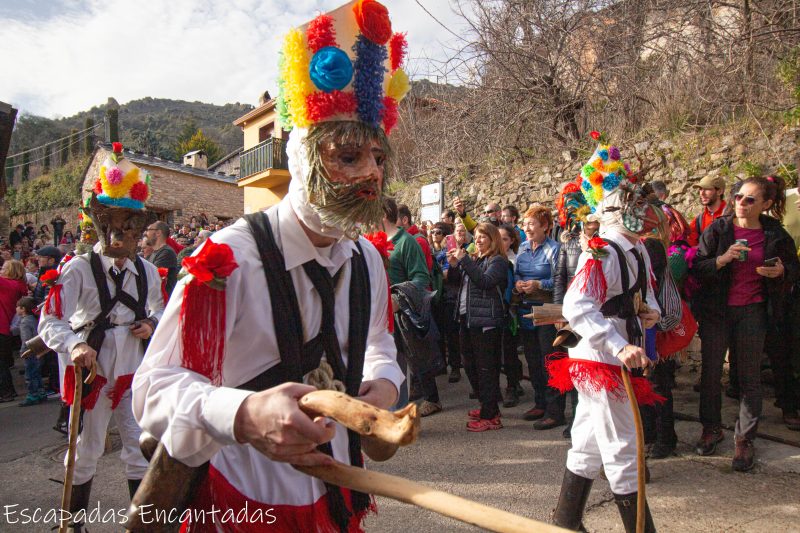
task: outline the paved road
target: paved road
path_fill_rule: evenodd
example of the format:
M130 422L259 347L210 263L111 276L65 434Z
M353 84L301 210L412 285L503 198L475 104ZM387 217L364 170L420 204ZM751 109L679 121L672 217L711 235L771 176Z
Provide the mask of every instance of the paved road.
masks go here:
M466 411L476 403L467 399L468 388L464 381L454 386L439 378L446 411L423 420L423 434L418 444L400 451L390 462L369 465L373 469L407 477L474 500L539 520L546 520L556 502L569 443L561 437L561 428L544 432L533 431L531 424L520 419L527 406L504 410L504 430L475 434L465 431ZM735 473L730 468L733 440L729 431L716 457L698 458L690 449L699 431L699 424L679 421L677 428L680 439L679 456L650 463L653 479L648 488L650 503L659 532L715 531L758 532L800 532L800 449L761 440L756 442L758 461L753 473ZM60 487L47 478L61 478L64 439L51 429L58 411L54 403L23 409L7 404L0 406L0 513L0 532L49 532L50 525L8 524L22 507L49 509L58 506ZM379 513L366 521L366 530L385 533L476 531L470 527L411 506L378 498ZM128 502L122 464L116 451L102 457L93 491L103 512L125 509ZM585 524L591 532L618 532L622 530L607 482L598 479L590 497ZM92 533L119 532L120 526L108 522L89 528Z

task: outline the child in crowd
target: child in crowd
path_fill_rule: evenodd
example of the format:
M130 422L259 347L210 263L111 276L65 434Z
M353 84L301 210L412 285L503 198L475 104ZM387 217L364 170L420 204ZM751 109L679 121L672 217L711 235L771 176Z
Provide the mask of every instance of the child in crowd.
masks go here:
M28 384L28 394L24 401L19 404L22 407L36 405L45 401L46 397L44 390L39 364L39 360L36 356L30 355L25 358L25 370L26 380ZM16 308L16 313L20 317L19 332L21 343L21 353L25 351L25 343L32 338L37 335L38 319L34 313L35 303L33 298L27 296L19 299Z

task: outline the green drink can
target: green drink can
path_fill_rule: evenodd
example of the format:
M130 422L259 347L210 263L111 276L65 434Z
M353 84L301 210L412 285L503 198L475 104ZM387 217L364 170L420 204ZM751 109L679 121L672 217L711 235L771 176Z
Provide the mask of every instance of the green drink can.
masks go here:
M747 260L748 255L748 251L747 250L743 250L739 252L739 256L738 260L743 262ZM737 239L734 243L744 246L748 246L748 240L746 239Z

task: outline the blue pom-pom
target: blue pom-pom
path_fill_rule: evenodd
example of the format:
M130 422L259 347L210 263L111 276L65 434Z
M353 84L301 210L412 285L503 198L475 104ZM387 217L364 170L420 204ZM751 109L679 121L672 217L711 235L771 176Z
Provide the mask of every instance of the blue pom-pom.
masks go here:
M599 157L604 161L604 162L608 160L609 156L609 154L608 150L604 149L598 152Z
M379 126L383 109L383 85L385 72L384 63L388 56L386 47L372 42L363 35L359 35L353 47L356 58L354 64L354 75L353 88L358 103L357 108L360 120L375 127Z
M603 180L602 186L606 191L610 191L614 189L618 186L620 182L620 178L617 174L613 173L609 173Z
M101 203L108 206L136 209L144 209L145 203L128 197L112 198L104 193L97 196L97 200Z
M591 191L593 186L592 185L589 180L585 179L584 179L581 184L581 188L585 191L587 192Z
M336 47L328 46L320 49L312 58L310 64L310 77L315 86L323 92L329 93L335 90L342 90L349 84L353 76L353 65L347 54L342 50Z

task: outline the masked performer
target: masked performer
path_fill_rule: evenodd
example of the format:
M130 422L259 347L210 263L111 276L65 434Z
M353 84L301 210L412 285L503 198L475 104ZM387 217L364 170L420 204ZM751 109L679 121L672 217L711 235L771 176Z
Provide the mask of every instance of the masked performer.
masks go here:
M582 516L593 480L604 467L627 532L635 532L637 490L636 436L633 416L621 377L621 367L638 368L650 364L643 348L643 332L659 319L659 308L655 297L648 254L639 239L641 235L650 231L656 221L640 187L626 179L629 171L620 158L619 149L608 144L602 135L593 131L593 137L601 142L588 162L583 168L581 190L600 221L600 236L589 240L589 249L580 255L577 274L564 296L563 313L579 340L566 357L550 360L551 384L563 391L576 387L579 399L571 432L572 442L554 521L557 525L574 530L582 528ZM645 378L632 378L640 405L658 400ZM646 531L655 531L648 509Z
M151 336L163 311L161 281L156 267L136 256L136 244L149 217L144 204L149 195L149 176L124 158L121 144L113 143L113 152L103 163L85 214L91 219L100 239L91 251L74 257L63 265L49 293L42 312L39 333L44 343L62 357L62 399L71 404L75 381L96 364L98 373L90 386L85 387L81 407L84 411L81 433L78 437L70 511L74 513L86 508L97 463L104 450L108 425L113 415L122 440L121 458L125 462L129 488L132 495L146 470L147 464L139 449L140 430L132 414L130 388L133 376L144 355L144 341ZM81 530L81 514L75 516L75 531Z
M405 46L404 36L392 33L387 8L372 0L359 0L318 17L286 36L282 53L279 107L285 129L292 129L287 147L291 180L287 197L267 211L250 215L217 233L182 264L189 275L181 280L172 294L163 321L134 380L134 412L143 429L158 437L172 457L192 467L210 461L208 475L192 504L195 513L214 508L270 512L276 518L269 531L359 531L361 520L372 506L369 495L343 490L296 471L290 464L327 464L331 458L358 466L363 465L358 434L308 417L298 409L297 399L315 389L307 384L309 373L325 364L350 395L385 409L394 403L403 378L395 359L395 342L388 330L389 306L386 276L381 255L367 240L358 236L360 225L376 224L382 220L382 198L390 167L387 135L397 119L397 104L408 91L408 79L400 66ZM215 524L189 523L189 531L258 529L260 524L236 525L218 520Z

